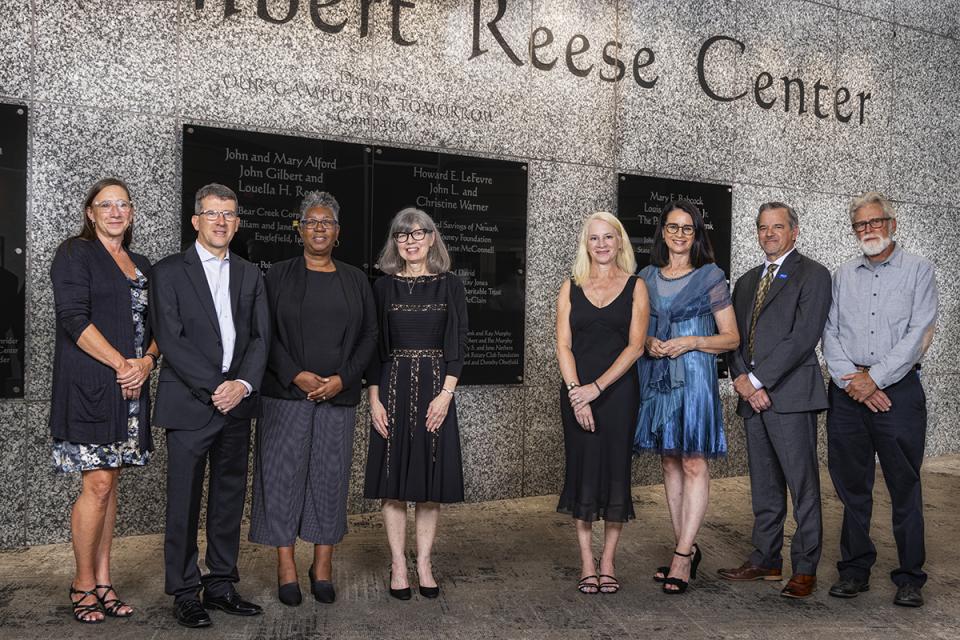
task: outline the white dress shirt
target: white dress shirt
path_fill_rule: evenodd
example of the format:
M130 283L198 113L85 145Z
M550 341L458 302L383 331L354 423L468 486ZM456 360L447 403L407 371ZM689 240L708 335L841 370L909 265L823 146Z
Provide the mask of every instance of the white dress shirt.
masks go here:
M221 372L226 373L231 366L236 340L236 332L233 319L230 297L230 254L229 249L221 260L202 246L199 242L195 242L195 247L202 264L206 278L213 300L219 326L223 353L221 365ZM239 380L246 388L248 396L252 391L252 385L243 380Z
M776 266L778 273L784 261L796 248L793 248L772 262L767 260L764 261L765 268L761 274L761 279L768 272L772 265ZM748 372L748 376L755 389L759 390L765 386L760 380L756 378L752 372ZM752 366L755 363L751 362Z

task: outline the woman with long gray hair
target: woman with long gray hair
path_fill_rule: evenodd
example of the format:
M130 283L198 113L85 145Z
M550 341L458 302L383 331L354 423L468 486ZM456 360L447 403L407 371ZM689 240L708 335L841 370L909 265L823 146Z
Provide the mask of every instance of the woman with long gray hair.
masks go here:
M273 265L264 279L272 318L272 337L268 364L262 385L261 417L258 422L250 540L278 548L278 596L281 602L294 607L302 602L293 548L298 537L314 544L313 562L309 571L312 595L318 602L331 603L335 600L332 572L333 548L347 532L346 510L356 409L361 393L361 376L376 347L377 326L373 296L365 273L331 257L340 235L339 204L329 192L308 192L301 205L297 227L304 246L303 255Z
M429 599L440 595L432 570L431 557L441 503L461 502L464 496L461 454L454 393L463 367L467 330L466 298L463 284L450 270L451 263L447 248L433 220L422 210L411 208L401 210L391 221L389 236L379 257L379 267L385 274L373 284L380 326L379 349L367 373L372 424L364 490L365 497L380 500L392 558L389 595L405 601L411 597L405 552L406 502L416 502L417 568L420 595Z

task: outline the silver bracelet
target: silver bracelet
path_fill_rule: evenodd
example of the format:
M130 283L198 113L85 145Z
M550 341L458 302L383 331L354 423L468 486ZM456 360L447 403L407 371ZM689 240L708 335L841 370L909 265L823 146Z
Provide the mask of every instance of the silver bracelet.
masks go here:
M451 396L455 396L455 392L446 388L441 388L441 391L445 392L451 395Z

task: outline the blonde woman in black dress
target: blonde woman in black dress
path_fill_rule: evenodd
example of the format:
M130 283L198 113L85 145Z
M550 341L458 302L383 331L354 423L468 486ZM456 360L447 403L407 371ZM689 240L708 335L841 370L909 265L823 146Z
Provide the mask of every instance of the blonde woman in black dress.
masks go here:
M564 383L560 396L564 433L566 467L564 484L557 510L574 517L580 550L581 570L578 590L584 594L616 593L620 588L615 569L615 557L623 523L635 517L630 490L633 433L639 406L639 383L635 363L642 354L649 318L649 304L645 283L634 275L635 260L628 236L619 220L607 212L596 212L585 221L581 231L571 279L563 283L557 300L557 356ZM605 520L604 542L597 572L592 547L592 523L597 520Z
M391 222L390 233L377 264L385 274L374 283L380 330L378 351L367 375L372 423L364 491L365 498L382 499L382 511L392 557L390 595L404 601L411 597L405 553L406 502L416 502L416 561L420 595L429 599L439 596L439 588L433 575L431 557L441 503L461 502L464 498L462 465L456 412L455 391L462 370L467 333L465 286L450 270L451 262L445 244L432 219L421 210L410 208L400 211Z

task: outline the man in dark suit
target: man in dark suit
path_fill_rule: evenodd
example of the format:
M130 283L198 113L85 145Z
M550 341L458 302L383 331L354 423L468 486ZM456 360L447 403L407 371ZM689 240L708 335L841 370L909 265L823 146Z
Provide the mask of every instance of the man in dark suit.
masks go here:
M166 429L168 458L165 548L165 592L175 597L175 613L180 624L191 628L211 625L206 609L216 608L235 615L257 615L261 607L243 600L233 586L239 579L237 567L241 519L245 500L250 422L256 411L256 397L266 364L269 344L269 312L262 278L258 267L229 252L229 245L240 224L236 194L224 185L210 184L197 191L192 225L197 232L197 241L184 252L167 257L154 266L150 295L151 320L163 358L153 421ZM207 543L205 562L208 572L202 576L198 564L197 532L204 476L208 460L210 464L207 511ZM198 597L203 587L203 605Z
M721 577L731 581L780 580L787 487L792 496L797 529L791 545L792 577L780 594L792 598L808 598L815 590L817 565L821 554L822 533L817 445L817 413L828 408L824 379L815 351L831 304L831 276L825 266L800 254L794 247L800 230L794 209L778 201L761 205L756 222L759 243L766 260L740 277L735 286L733 302L741 337L740 348L730 355L730 368L739 398L737 411L745 422L754 516L753 538L754 550L742 567L718 570Z

